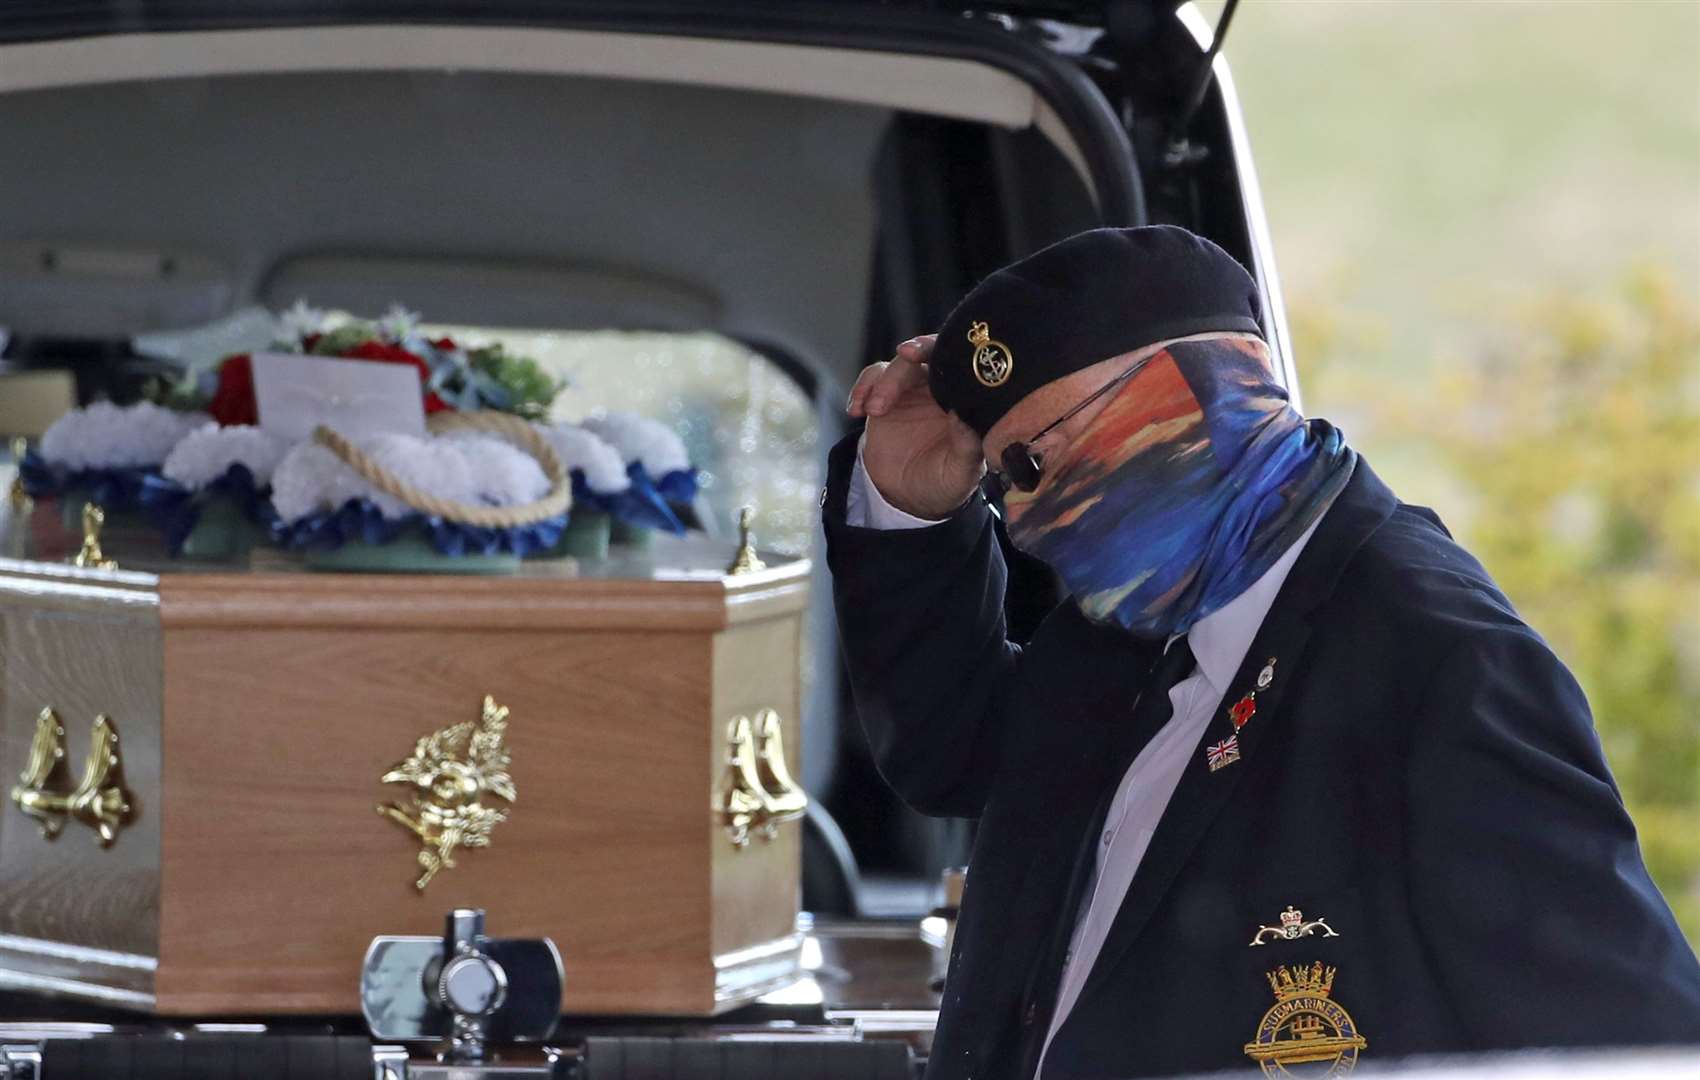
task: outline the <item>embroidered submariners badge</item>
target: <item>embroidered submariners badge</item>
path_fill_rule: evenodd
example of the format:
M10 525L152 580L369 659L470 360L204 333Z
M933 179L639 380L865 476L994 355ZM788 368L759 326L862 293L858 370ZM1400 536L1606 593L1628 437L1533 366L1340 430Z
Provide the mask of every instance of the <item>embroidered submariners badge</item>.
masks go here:
M1260 1021L1253 1041L1244 1045L1244 1053L1259 1063L1266 1077L1289 1076L1287 1066L1314 1063L1320 1067L1307 1071L1306 1075L1337 1077L1351 1072L1367 1042L1345 1009L1329 997L1336 970L1317 961L1312 967L1279 968L1266 974L1277 1000Z
M995 388L1007 381L1013 370L1013 357L1006 345L991 338L987 322L980 321L972 323L967 335L969 342L975 346L972 362L974 373L979 382L988 387Z
M1280 916L1280 926L1262 925L1249 943L1250 947L1266 944L1266 937L1275 940L1295 940L1301 937L1313 935L1320 927L1324 937L1340 936L1320 917L1310 921L1305 921L1302 912L1290 906Z

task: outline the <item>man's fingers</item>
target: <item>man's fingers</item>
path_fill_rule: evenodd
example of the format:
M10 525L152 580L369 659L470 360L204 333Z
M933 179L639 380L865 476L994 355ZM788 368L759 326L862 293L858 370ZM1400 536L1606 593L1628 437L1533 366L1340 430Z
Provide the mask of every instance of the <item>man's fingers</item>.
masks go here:
M848 397L846 408L848 415L854 418L884 414L908 391L925 382L926 376L924 365L931 353L937 335L922 335L901 343L895 348L893 361L870 365L861 372Z
M927 334L912 338L899 345L898 351L913 354L918 354L917 358L922 362L926 362L934 348L937 338L937 334Z
M866 399L869 392L878 380L881 373L890 365L886 362L866 366L859 375L849 395L846 408L849 415L853 418L860 418L866 415Z
M925 386L928 374L923 359L931 350L910 346L911 342L899 347L897 356L884 370L871 388L864 402L865 410L869 415L884 415L905 394L917 387Z

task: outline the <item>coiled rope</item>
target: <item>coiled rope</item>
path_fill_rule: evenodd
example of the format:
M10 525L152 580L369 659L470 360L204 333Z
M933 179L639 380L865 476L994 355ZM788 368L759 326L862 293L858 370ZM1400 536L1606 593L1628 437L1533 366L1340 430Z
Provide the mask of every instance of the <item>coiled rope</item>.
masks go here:
M571 482L554 449L530 423L514 415L492 410L467 412L440 412L428 418L428 428L434 435L460 430L499 435L534 457L550 483L549 491L537 501L511 506L491 506L465 503L432 495L394 476L349 440L324 425L314 429L313 441L329 450L376 489L399 500L422 513L465 525L488 528L508 528L525 526L566 513L571 504Z

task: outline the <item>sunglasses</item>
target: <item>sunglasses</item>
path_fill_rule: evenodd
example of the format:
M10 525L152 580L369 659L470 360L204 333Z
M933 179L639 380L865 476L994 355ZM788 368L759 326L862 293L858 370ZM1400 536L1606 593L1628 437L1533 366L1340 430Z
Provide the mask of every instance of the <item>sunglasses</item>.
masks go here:
M1094 402L1130 380L1154 358L1155 354L1141 360L1098 389L1029 439L1007 443L1000 455L1001 470L988 470L985 480L985 492L988 499L996 503L1011 489L1029 493L1035 491L1043 476L1042 457L1032 452L1031 445L1059 426L1076 416Z

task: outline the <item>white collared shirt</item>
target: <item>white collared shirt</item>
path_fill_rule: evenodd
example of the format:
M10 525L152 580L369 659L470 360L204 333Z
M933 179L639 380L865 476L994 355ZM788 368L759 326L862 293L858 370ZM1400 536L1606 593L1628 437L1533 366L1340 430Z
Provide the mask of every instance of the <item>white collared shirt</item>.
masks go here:
M1174 715L1141 750L1123 776L1108 811L1092 877L1079 910L1059 984L1056 1008L1045 1043L1045 1051L1075 1004L1138 869L1150 841L1192 755L1197 752L1210 719L1223 700L1275 598L1320 521L1313 524L1249 589L1193 626L1187 638L1198 664L1194 673L1169 690ZM868 477L859 457L847 494L848 524L886 530L922 527L938 523L915 517L888 504ZM1043 1052L1035 1076L1043 1070Z

